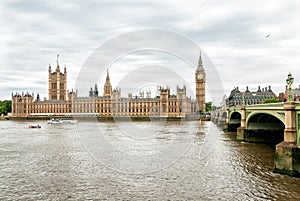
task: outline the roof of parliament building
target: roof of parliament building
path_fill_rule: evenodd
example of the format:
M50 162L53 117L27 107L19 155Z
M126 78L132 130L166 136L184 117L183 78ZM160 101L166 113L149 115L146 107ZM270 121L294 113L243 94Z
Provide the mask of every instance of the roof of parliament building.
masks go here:
M266 99L277 97L273 91L272 92L271 86L263 88L262 89L259 85L258 88L258 89L254 91L250 91L248 87L249 86L247 86L245 91L241 91L240 92L239 87L235 87L231 92L229 97L227 100L227 104L229 104L229 106L233 106L245 104L246 105L259 104L263 102Z

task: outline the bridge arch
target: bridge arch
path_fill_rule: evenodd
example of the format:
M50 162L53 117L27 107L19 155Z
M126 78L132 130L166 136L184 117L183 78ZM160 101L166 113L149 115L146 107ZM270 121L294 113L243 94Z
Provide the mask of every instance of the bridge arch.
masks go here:
M241 125L241 118L242 116L240 111L234 111L229 114L228 130L228 131L232 132L236 132L238 127L242 126Z
M242 115L242 114L241 110L233 110L235 111L231 111L229 115L229 118L230 120L233 114L238 113L241 115Z
M257 111L257 112L250 113L246 120L245 131L246 132L244 140L249 141L268 143L275 145L283 141L284 139L284 132L285 126L284 121L284 117L277 113L268 112L268 111L261 112Z
M247 129L251 129L251 123L269 123L270 128L272 125L276 127L272 127L274 128L279 128L276 124L280 124L280 129L281 128L283 124L283 130L285 126L285 120L283 116L278 113L274 112L270 112L266 111L262 112L258 111L257 112L253 112L248 115L246 119L246 127ZM270 129L269 128L265 128L268 129ZM250 124L250 128L249 126Z
M241 119L241 114L242 116L241 111L233 111L234 112L231 112L229 117L230 121L232 119Z

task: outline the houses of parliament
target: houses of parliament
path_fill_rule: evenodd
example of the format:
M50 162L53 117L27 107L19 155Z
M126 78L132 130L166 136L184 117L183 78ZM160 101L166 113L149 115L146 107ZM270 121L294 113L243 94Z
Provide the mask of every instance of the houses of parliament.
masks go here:
M99 95L97 83L89 92L87 96L83 97L78 97L78 91L67 91L67 70L65 66L62 73L58 60L56 68L53 73L50 64L48 68L48 99L41 100L38 93L35 99L34 93L12 93L12 116L17 117L42 116L53 116L57 115L62 116L83 116L94 115L100 117L120 117L125 116L148 117L186 117L189 115L196 114L200 111L205 112L205 81L206 77L201 56L201 53L198 62L198 66L195 72L196 94L196 99L194 102L186 93L186 87L177 87L176 94L171 94L170 87L158 87L158 95L152 98L150 92L146 92L146 96L142 91L139 96L133 96L130 92L127 97L122 97L120 88L113 89L110 80L109 70L107 71L106 80L103 89L103 96Z

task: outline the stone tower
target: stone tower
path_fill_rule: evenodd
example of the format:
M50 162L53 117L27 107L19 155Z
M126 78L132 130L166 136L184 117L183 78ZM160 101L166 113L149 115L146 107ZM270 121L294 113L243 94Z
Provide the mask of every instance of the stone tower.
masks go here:
M203 69L203 64L201 56L201 51L200 54L198 62L198 66L195 72L196 91L196 108L197 112L200 111L205 112L206 108L205 99L205 81L206 77L204 67Z
M112 94L112 86L110 82L110 79L108 70L107 69L106 83L105 81L103 96L111 96Z
M170 88L168 85L167 88L160 87L159 91L160 93L159 105L160 109L159 107L160 115L162 117L167 117L168 115L169 102L170 92Z
M182 115L186 115L184 114L188 113L187 100L186 91L186 87L184 84L183 88L179 88L181 87L177 86L176 94L177 92L177 99L179 103L179 111Z
M59 55L57 55L57 64L56 71L54 72L51 71L51 66L49 63L48 76L48 99L51 100L66 100L67 98L67 76L66 65L64 68L64 73L61 73L60 70L58 59Z

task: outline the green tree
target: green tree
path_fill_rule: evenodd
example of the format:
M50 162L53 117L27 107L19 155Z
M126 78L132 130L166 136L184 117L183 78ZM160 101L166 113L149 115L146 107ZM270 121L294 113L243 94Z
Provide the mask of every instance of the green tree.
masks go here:
M4 105L0 105L0 112L1 116L3 114L5 114L6 110L5 112L5 108Z
M0 101L0 112L1 116L2 114L6 115L8 115L6 114L11 112L11 100L3 100L5 101Z
M213 106L212 105L211 110L216 110L217 108L217 106Z
M276 97L272 98L265 99L262 103L274 103L279 102L278 98Z
M211 111L212 107L212 102L207 102L206 105L206 112L207 112Z

